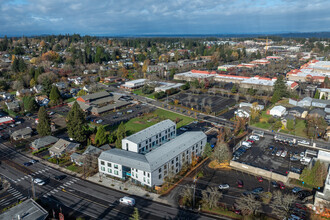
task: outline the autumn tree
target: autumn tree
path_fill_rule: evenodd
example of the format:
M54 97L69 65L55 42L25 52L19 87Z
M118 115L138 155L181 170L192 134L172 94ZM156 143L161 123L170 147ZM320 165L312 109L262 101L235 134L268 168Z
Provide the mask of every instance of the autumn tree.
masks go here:
M130 218L128 219L131 220L140 220L141 219L137 208L135 206L134 211Z
M181 202L182 200L182 205L189 207L192 207L193 206L194 192L193 187L195 186L191 185L185 185L185 188L182 190L181 191L180 195L182 199Z
M260 115L260 109L258 103L259 102L255 102L252 104L251 111L251 122L254 123L259 121Z
M80 90L77 94L77 96L83 96L87 95L87 92L86 91L82 89L83 90Z
M148 59L146 59L143 64L142 68L142 72L145 73L147 72L148 67L150 63L150 60Z
M327 168L324 163L320 162L320 160L317 160L312 168L308 167L305 167L301 175L300 176L300 180L304 181L307 184L316 188L318 187L322 187L326 178L327 174Z
M323 136L323 134L328 126L327 123L323 117L312 116L308 116L307 119L307 135L310 137L316 138L319 136Z
M50 120L46 111L44 107L45 106L41 106L38 112L38 118L37 131L39 135L43 137L44 136L50 135L51 133Z
M218 141L215 147L214 146L214 151L212 155L211 154L211 158L215 160L219 163L229 163L232 157L232 153L230 149L229 148L228 144L222 141Z

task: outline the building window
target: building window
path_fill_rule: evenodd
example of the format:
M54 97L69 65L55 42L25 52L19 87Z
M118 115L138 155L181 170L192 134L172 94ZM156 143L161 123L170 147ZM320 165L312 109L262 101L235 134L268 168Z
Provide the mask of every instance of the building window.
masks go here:
M117 169L118 169L118 165L114 165L114 168Z
M147 181L149 185L150 183L150 182L148 178Z
M196 148L193 146L192 150L194 150Z
M163 178L162 177L161 173L160 175L159 173L159 179Z
M149 140L149 143L151 143L151 137Z
M145 176L143 179L143 182L146 182Z
M202 146L202 142L201 140L201 144Z
M167 165L164 165L164 170L167 169Z
M168 129L168 132L170 132L170 129Z
M108 173L112 173L112 169L108 168Z
M101 171L105 171L105 167L101 166Z
M172 172L174 170L174 166L172 166L171 168Z
M178 161L178 157L176 157L176 161Z
M200 146L201 151L202 150L202 146Z
M176 173L178 173L178 169L176 169Z
M100 165L105 165L105 162L103 161L99 162L102 164Z
M150 177L150 173L148 173L148 177Z
M111 163L107 163L109 168L110 166L111 168Z
M186 157L188 161L189 157L189 156L187 155Z
M126 149L128 149L128 143L126 143Z
M164 176L168 175L167 174L167 171L164 171Z
M141 150L142 153L145 149L144 146Z
M138 174L136 172L136 178L138 178Z
M158 144L158 140L156 140L156 144Z
M146 144L148 144L148 140L146 140Z
M145 177L146 174L145 171L143 172Z
M156 136L156 140L158 137L158 133Z
M189 150L187 150L186 153L187 155L189 152Z
M176 164L176 167L178 167L178 161Z
M174 164L174 160L173 161L172 159L171 164Z
M161 168L159 168L159 173L161 173Z
M115 170L114 173L116 175L120 174L118 172L118 171Z
M139 144L139 148L141 148L141 144Z

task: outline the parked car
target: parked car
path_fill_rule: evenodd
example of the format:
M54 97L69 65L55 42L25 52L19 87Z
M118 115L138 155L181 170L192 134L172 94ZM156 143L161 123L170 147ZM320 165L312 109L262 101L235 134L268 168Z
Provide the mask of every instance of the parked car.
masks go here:
M242 143L242 147L243 146L250 148L251 147L251 143L246 141L243 141Z
M52 111L48 113L50 114L48 115L54 115L56 113Z
M184 127L181 127L180 130L183 131L187 131L188 129Z
M292 167L291 166L291 171L295 173L301 174L302 170L300 168Z
M301 191L303 190L299 187L294 187L292 190L293 193L296 194Z
M121 197L119 201L122 205L123 204L131 206L134 206L135 204L135 199L127 196L126 196L122 198Z
M290 161L299 161L301 159L296 156L292 156L291 158L290 156Z
M134 111L132 110L127 110L127 113L132 113Z
M247 142L254 143L255 143L255 141L251 139L248 139Z
M275 147L271 154L273 156L276 154L277 150L277 148Z
M303 191L299 191L297 195L298 195L298 199L303 200L307 197L312 195L312 193L311 192L306 190L301 190Z
M274 146L270 145L269 148L269 149L271 152L274 148Z
M243 188L244 184L242 180L238 180L237 182L238 188Z
M276 181L272 181L271 183L274 188L277 188L278 187L278 183Z
M16 121L15 124L18 125L22 123L21 121Z
M229 184L220 184L219 187L220 190L229 189L230 188Z
M250 139L252 139L256 141L260 140L260 137L257 135L252 135L251 134Z
M278 150L276 154L276 156L281 156L282 152L282 150Z
M262 187L258 187L252 190L252 194L259 194L263 192L264 190L264 188Z
M299 144L309 145L310 143L308 141L304 140L300 140L296 142Z
M257 179L259 182L263 182L263 177L259 176L258 175Z
M280 189L283 189L281 190L285 189L285 186L283 182L279 181L277 183Z
M287 156L287 152L288 151L284 150L281 155L281 157L286 157Z
M100 119L95 122L98 124L99 124L103 122L103 121L104 120Z

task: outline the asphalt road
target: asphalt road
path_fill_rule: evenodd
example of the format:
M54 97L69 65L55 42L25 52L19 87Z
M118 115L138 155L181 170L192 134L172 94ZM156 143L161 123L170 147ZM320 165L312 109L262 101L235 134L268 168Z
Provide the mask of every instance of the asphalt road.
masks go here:
M5 192L0 195L0 209L8 206L20 200L32 197L33 193L32 187L34 187L36 197L40 198L41 203L45 205L49 210L54 210L56 214L61 207L66 217L70 217L82 216L86 219L128 219L133 212L133 208L122 205L118 203L118 199L126 195L126 194L69 175L38 162L28 167L24 167L23 163L31 159L3 144L0 144L0 157L1 161L0 172L2 176L8 180L11 184L10 188ZM169 206L138 197L132 196L136 201L136 206L139 210L140 215L144 219L213 219L213 218L195 213L175 207ZM44 187L31 183L31 179L36 177L50 180ZM64 180L58 181L54 179L54 175L68 175Z

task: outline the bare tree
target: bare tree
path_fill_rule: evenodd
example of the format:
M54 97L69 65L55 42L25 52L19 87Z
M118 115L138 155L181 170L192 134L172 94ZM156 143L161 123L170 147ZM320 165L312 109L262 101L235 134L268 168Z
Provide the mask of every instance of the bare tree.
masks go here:
M269 100L269 93L266 98L265 96L264 100L263 98L262 100L265 106L265 109L267 104L268 104Z
M237 93L234 98L235 98L236 104L238 102L240 97L239 93Z
M183 190L182 188L181 194L180 194L182 198L182 203L185 207L186 206L192 207L193 205L194 189L193 191L194 186L192 185L187 185Z
M202 191L202 195L203 201L209 208L210 209L211 209L218 206L218 202L223 196L223 194L219 191L217 187L207 187L207 189Z
M232 154L228 146L228 144L223 141L218 139L218 141L215 148L213 153L211 157L219 163L221 163L230 162L228 161L232 158Z
M252 100L252 96L248 94L245 95L246 100L250 103Z
M275 191L273 194L273 200L271 204L270 205L272 209L272 213L279 217L280 219L284 219L285 217L289 217L290 212L290 208L295 201L297 200L297 196L292 194L284 194L280 191Z
M242 214L245 215L249 215L253 214L254 215L261 210L261 202L256 200L254 195L251 195L251 194L247 196L243 196L239 198L236 201L235 200L237 209L241 210Z

